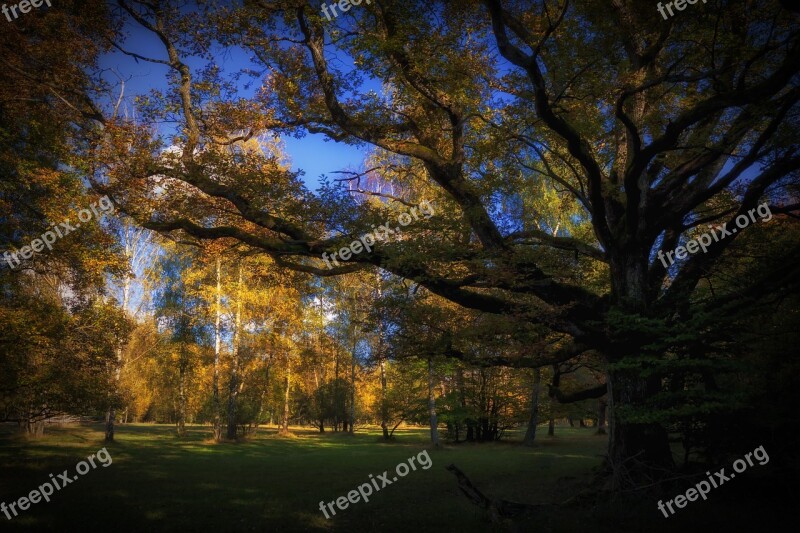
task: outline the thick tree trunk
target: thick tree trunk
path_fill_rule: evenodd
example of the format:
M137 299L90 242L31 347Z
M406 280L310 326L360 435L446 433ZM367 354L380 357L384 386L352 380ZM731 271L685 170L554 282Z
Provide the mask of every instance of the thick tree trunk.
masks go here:
M662 426L656 423L641 423L625 419L620 413L626 407L641 407L655 392L661 386L658 377L643 379L631 371L617 371L608 373L610 388L610 430L608 459L613 475L613 486L615 490L627 488L638 481L637 471L641 471L646 476L651 468L663 469L674 467L674 462L668 440L668 434Z
M607 371L607 384L609 392L610 428L608 463L613 476L612 483L614 490L621 490L646 481L652 483L653 477L673 467L674 463L669 444L667 431L660 424L637 422L629 412L646 407L648 400L661 391L661 379L657 374L644 379L641 375L641 370L628 366L624 369ZM612 257L611 264L613 303L630 316L645 315L648 309L647 290L647 273L648 267L646 256L638 257L632 256ZM650 341L649 336L636 331L630 332L626 331L615 332L617 337L608 352L612 364L624 358L628 363L648 354L642 346Z
M527 430L522 444L529 447L534 445L536 434L536 430L538 423L539 400L541 387L541 369L537 367L534 371L534 379L532 388L530 414Z
M432 359L428 358L428 403L430 427L431 441L434 447L439 448L438 423L436 408L434 390L434 375L432 363Z
M219 377L222 335L221 330L221 317L222 313L221 306L221 258L217 256L216 263L216 298L215 321L215 327L214 331L215 339L214 364L213 368L212 391L213 429L213 437L216 442L221 441L222 437L221 414L221 407L219 385Z
M236 440L236 407L239 388L238 377L241 336L242 312L242 292L243 276L241 262L238 267L237 300L237 307L235 319L231 367L231 373L229 387L229 393L227 411L227 439L232 440Z

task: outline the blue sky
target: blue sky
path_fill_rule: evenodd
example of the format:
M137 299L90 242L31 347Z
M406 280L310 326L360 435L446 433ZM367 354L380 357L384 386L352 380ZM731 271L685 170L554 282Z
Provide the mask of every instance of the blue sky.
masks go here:
M284 144L291 161L292 169L304 171L303 180L310 189L315 190L319 185L321 175L340 170L363 170L362 166L367 150L327 140L323 134L309 134L302 138L282 137ZM115 50L101 58L100 69L112 69L125 79L125 100L131 110L134 97L143 95L154 89L165 89L168 68L163 65L140 61ZM125 49L143 56L159 59L166 59L166 53L162 45L151 33L135 24L129 23L126 28L130 38L122 45ZM242 50L226 48L217 59L219 66L229 74L252 66L246 52ZM193 69L205 67L206 61L193 58L187 58L186 61ZM247 90L242 82L240 86L241 96L250 96L257 88L257 83ZM117 82L117 77L111 72L104 77L112 83ZM169 133L171 128L170 124L162 125L161 131ZM114 101L118 97L117 93L113 95Z

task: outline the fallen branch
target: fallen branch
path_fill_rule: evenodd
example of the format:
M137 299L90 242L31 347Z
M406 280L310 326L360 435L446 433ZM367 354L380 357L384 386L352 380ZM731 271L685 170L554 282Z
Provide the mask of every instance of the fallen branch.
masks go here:
M447 466L447 470L452 472L457 476L459 488L470 501L479 507L488 511L494 523L499 523L505 519L512 519L521 517L525 515L534 516L543 510L548 505L542 505L526 504L504 500L492 499L483 494L468 478L460 469L453 464Z

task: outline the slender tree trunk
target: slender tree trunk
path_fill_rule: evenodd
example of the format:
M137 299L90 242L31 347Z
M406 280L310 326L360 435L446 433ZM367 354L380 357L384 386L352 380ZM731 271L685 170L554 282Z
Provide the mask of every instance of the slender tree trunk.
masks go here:
M214 440L218 442L222 440L221 407L219 385L220 363L222 335L221 328L221 317L222 313L221 304L221 257L216 257L216 278L215 327L214 331L215 339L214 362L213 372L212 389L213 430Z
M605 398L600 398L598 401L598 423L597 434L603 435L607 434L606 429L606 423L607 401Z
M318 369L315 365L313 368L313 373L315 385L315 392L317 399L318 410L317 411L318 420L317 420L319 432L321 433L325 433L325 405L326 399L324 390L320 390L320 382Z
M243 275L241 262L238 266L237 299L237 306L235 318L233 346L232 351L231 371L227 413L227 439L232 440L236 439L236 405L238 394L240 389L238 379L239 361L241 338L242 310L242 293Z
M336 434L339 430L339 425L340 421L339 416L340 407L339 380L339 357L338 352L334 352L334 364L335 378L333 384L333 393L334 415L334 431Z
M459 400L462 412L466 412L466 406L467 406L465 389L464 384L463 368L459 365L457 369L456 378L457 382L457 386L459 394ZM459 442L460 432L460 428L463 420L458 420L456 423L455 440L457 444Z
M112 397L106 416L105 435L105 442L109 443L114 442L116 412L115 401ZM122 366L122 347L118 347L115 354L116 358L114 372L114 389L115 393L118 392Z
M183 437L187 434L185 429L187 408L186 385L186 376L188 368L188 355L185 341L181 341L180 349L181 351L179 365L179 389L178 406L177 429L177 433L179 437Z
M388 414L387 391L386 364L385 360L381 356L380 365L381 395L381 405L380 409L381 421L381 426L384 440L390 440L390 435L388 429Z
M549 400L550 414L548 428L548 436L554 436L555 422L556 398L551 396ZM561 374L559 365L555 364L551 366L553 371L552 385L555 389L560 387L560 380Z
M289 353L287 350L286 361L286 374L285 379L284 402L281 426L279 433L285 435L289 433L290 402L291 367Z
M105 442L109 443L114 441L115 426L116 413L115 398L112 398L108 408L106 417ZM114 384L114 394L118 393L122 367L122 345L115 350ZM126 314L129 304L132 277L126 274L122 286L122 297L121 308ZM126 257L131 258L130 244L126 238L125 249Z
M534 378L531 397L531 403L529 420L527 430L523 442L524 445L530 447L534 445L536 435L536 431L538 423L538 416L540 392L541 388L541 369L537 367L534 371Z
M380 405L380 423L384 440L390 440L392 436L389 431L388 427L389 421L387 393L386 360L385 362L384 346L385 326L383 318L379 321L378 336L378 344L377 353L380 364L380 378L381 382ZM382 292L380 275L376 274L378 287L377 292L378 299L382 298Z
M356 342L354 338L353 347L351 354L351 364L350 397L350 434L354 434L355 415L356 383L355 384L356 376L356 363L357 359L356 354Z
M266 404L268 400L268 395L270 378L271 356L268 356L265 358L267 362L265 372L265 385L263 390L262 390L259 402L259 408L258 413L256 419L256 424L255 428L256 432L260 424L261 420L264 410Z
M434 375L432 362L432 358L428 357L428 404L430 424L431 441L434 447L439 448L438 423L436 409L434 389L435 391Z

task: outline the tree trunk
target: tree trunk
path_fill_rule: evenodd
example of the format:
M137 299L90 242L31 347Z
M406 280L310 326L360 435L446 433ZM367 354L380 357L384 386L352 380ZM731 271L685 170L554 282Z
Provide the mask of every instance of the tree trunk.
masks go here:
M555 408L557 400L554 396L550 396L550 414L548 428L548 436L554 436L555 420ZM558 364L554 364L552 367L553 372L552 385L553 388L560 388L560 379L561 375L560 368Z
M380 409L381 425L384 440L390 440L390 435L388 429L388 415L387 392L386 364L384 359L381 356L380 365L381 393L381 405Z
M642 423L627 419L621 414L645 407L649 399L661 391L661 378L657 375L642 377L641 370L628 364L625 368L607 371L607 384L609 391L610 427L608 462L613 475L612 490L621 490L643 482L652 483L653 479L675 466L669 444L667 431L659 423ZM647 257L617 256L611 258L612 300L616 306L631 317L641 316L648 311L647 288ZM650 341L649 336L635 332L619 331L614 345L609 348L609 362L614 363L624 360L629 363L648 354L642 346Z
M335 433L339 431L339 425L340 421L339 416L340 399L339 388L340 383L339 380L339 358L338 351L334 353L334 372L333 393L334 417L333 424Z
M43 436L44 432L45 424L44 420L36 420L28 419L25 424L25 430L27 434L31 437L35 438L39 438Z
M536 434L536 430L538 423L538 417L539 403L541 384L541 369L537 367L534 371L534 378L532 390L531 400L530 415L527 430L523 441L523 445L530 447L534 445Z
M106 417L105 442L109 443L114 441L115 423L116 413L115 398L111 399ZM130 297L132 277L126 274L122 285L122 296L121 309L127 313ZM114 372L114 392L118 394L118 390L122 367L122 346L119 346L115 351L116 358ZM130 258L132 253L130 244L126 238L125 249L126 257Z
M270 377L270 370L272 358L271 356L266 356L265 359L267 362L265 370L265 385L260 397L258 413L255 421L256 423L255 429L258 430L268 398L269 385Z
M641 407L660 385L659 376L643 379L632 370L608 372L610 395L610 430L608 459L613 475L613 489L618 490L627 488L638 481L637 471L641 471L646 477L652 467L663 471L674 466L674 462L669 444L667 431L658 423L639 423L627 420L619 412L626 407Z
M236 440L236 404L239 390L238 373L241 337L242 309L242 292L243 276L241 262L238 266L237 299L237 308L235 318L233 346L232 350L231 373L229 387L229 394L227 412L227 439L232 440Z
M434 388L434 375L432 363L432 358L428 357L428 402L430 426L431 441L434 447L439 448L438 423L435 401Z
M116 416L116 411L114 406L110 406L108 410L106 416L105 432L105 436L104 440L106 443L110 443L114 441L114 424Z
M603 435L607 434L606 429L606 423L607 401L605 398L600 398L598 401L598 425L597 434Z
M186 375L188 367L188 354L186 353L187 349L184 341L181 341L180 349L181 351L179 365L179 392L178 405L177 428L177 433L179 437L184 437L186 433L185 425L186 421L187 404L186 391Z
M217 256L216 263L216 298L215 321L215 327L214 331L215 339L214 364L213 368L212 391L213 429L213 436L215 441L218 442L222 440L221 409L219 383L219 378L221 347L222 338L221 329L221 258Z
M350 434L354 434L355 414L355 400L356 382L355 384L356 376L356 342L354 338L353 344L351 364L350 398Z
M116 410L115 403L115 399L112 398L106 415L105 438L105 443L110 443L114 441ZM116 350L116 357L114 373L114 389L115 393L118 392L118 388L121 374L122 356L122 348L118 347Z
M290 400L290 390L291 370L289 353L287 350L286 361L286 369L285 384L284 401L283 412L279 434L285 435L289 433Z

